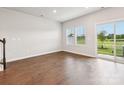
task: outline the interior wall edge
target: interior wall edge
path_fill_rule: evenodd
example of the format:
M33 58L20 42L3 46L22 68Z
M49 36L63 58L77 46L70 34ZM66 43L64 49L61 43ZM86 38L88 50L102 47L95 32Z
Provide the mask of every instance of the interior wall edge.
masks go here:
M51 51L38 54L34 55L27 56L18 58L11 59L7 60L7 63L10 62L21 60L26 59L33 57L41 56L44 55L53 53L57 52L61 52L63 50L54 50L56 51Z
M87 54L76 52L68 50L64 50L62 51L67 52L79 55L90 57L95 58L98 56L95 56Z

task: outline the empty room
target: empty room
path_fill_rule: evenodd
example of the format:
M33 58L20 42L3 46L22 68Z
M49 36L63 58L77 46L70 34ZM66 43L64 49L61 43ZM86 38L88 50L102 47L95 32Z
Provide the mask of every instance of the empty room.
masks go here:
M124 7L1 7L0 10L0 85L117 85L124 84L124 11Z

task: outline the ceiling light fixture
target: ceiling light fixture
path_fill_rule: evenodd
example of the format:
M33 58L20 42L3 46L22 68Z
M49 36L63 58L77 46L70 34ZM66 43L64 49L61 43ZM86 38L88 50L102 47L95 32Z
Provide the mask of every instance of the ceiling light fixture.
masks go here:
M44 17L44 15L42 14L38 17Z
M54 10L53 9L53 13L56 13L58 11Z

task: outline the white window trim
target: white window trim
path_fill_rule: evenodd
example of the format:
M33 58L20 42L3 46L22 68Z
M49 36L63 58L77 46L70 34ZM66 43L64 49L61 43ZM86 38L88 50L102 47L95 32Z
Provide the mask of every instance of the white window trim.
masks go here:
M66 39L66 45L69 46L85 46L86 44L86 32L85 27L82 25L77 25L79 26L70 27L65 29ZM77 35L75 30L74 32L74 44L69 44L68 42L68 38L66 30L70 28L80 27L81 26L82 26L84 30L85 42L85 43L81 44L78 44L77 41Z

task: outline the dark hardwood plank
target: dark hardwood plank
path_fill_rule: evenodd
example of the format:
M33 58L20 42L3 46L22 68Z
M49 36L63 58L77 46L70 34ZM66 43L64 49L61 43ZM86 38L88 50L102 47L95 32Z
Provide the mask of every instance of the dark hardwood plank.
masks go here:
M8 63L7 68L5 72L0 72L0 84L7 85L31 85L74 85L87 84L85 85L92 84L124 84L124 64L120 64L106 61L105 60L97 59L79 55L69 53L65 52L56 52L58 53L54 53L46 55L35 57L31 58Z

